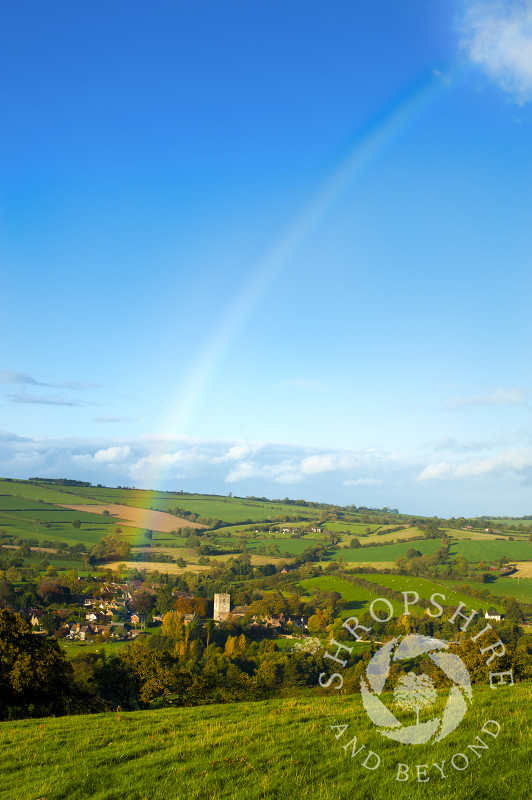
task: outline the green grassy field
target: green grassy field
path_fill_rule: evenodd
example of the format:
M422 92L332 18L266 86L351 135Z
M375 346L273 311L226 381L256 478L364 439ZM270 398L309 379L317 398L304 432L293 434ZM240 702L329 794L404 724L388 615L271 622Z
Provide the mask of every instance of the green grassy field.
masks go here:
M97 643L84 644L84 643L67 642L62 640L60 644L65 651L69 658L74 658L78 655L82 654L93 653L104 654L108 657L114 656L122 649L132 643L128 641L121 642Z
M254 521L265 521L272 517L284 514L299 515L309 519L317 516L316 510L284 504L227 497L204 495L194 495L136 490L88 487L78 487L69 490L81 498L78 502L120 503L136 507L167 511L176 506L201 516L215 517L228 523L241 522L248 519Z
M335 576L322 576L302 581L298 584L308 591L312 588L316 586L325 591L337 592L349 603L349 607L341 611L339 615L342 619L346 619L350 616L354 614L369 610L370 603L377 598L377 595L367 591L363 588L352 584L347 581ZM396 616L400 616L404 610L402 605L392 600L391 602ZM422 610L412 607L412 613L423 614Z
M465 579L442 580L441 583L450 586L461 584L467 585L476 590L480 590L487 589L492 595L502 597L512 597L519 602L532 604L532 578L509 578L499 577L488 583L483 584Z
M436 745L402 745L380 736L362 709L360 696L336 696L129 713L113 713L74 717L1 723L1 800L203 800L384 800L392 795L397 800L418 797L435 800L530 800L530 762L532 718L529 685L475 692L473 703L460 727ZM427 765L428 782L396 781L398 763L406 764L415 777L415 764ZM488 719L498 721L502 727L496 740L480 731ZM469 766L462 772L452 767L451 760L457 753L469 754ZM376 770L365 769L362 762L371 749L382 761ZM478 751L480 758L467 748L480 734L489 749ZM352 745L345 747L355 734L364 751L352 757ZM349 725L338 742L330 725ZM443 762L445 781L431 764Z
M36 501L42 500L48 503L74 503L83 502L82 496L77 494L78 489L73 487L54 487L44 484L38 485L21 481L0 479L0 494L17 496L23 498Z
M525 541L510 541L506 540L480 541L466 541L463 540L452 543L450 551L451 555L462 555L470 561L475 562L483 560L488 562L493 561L505 556L510 560L532 560L532 543Z
M401 576L374 574L368 574L359 576L369 581L403 592L416 591L420 597L428 600L434 593L445 594L446 601L436 598L440 604L456 607L462 602L470 609L477 609L481 605L487 610L486 603L453 590L451 585L464 582L459 580L443 582L434 582L423 578L408 576ZM503 613L504 609L500 604L489 602L489 606L493 606ZM491 591L488 585L475 583L476 588L486 588Z
M249 540L247 544L247 549L253 552L262 547L266 547L269 545L277 545L281 553L288 552L294 555L298 555L309 547L320 546L324 545L323 541L317 540L313 540L306 538L298 539L294 539L278 537L269 537L267 538L258 538Z
M367 524L359 523L338 521L340 522L327 522L325 526L327 529L333 532L340 532L347 531L351 536L360 537L367 536L366 531L368 527L372 532L379 529L384 529L391 526L371 524Z
M327 560L335 560L340 556L345 560L349 562L361 563L382 562L394 562L397 556L406 552L408 549L413 548L424 554L433 554L441 545L441 541L439 540L425 540L412 543L406 542L400 544L377 546L379 547L364 547L335 551L327 557Z

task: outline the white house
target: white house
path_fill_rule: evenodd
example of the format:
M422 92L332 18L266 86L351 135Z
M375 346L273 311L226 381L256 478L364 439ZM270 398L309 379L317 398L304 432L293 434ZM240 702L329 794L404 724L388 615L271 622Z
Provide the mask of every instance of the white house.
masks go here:
M501 614L493 609L491 609L486 612L485 613L485 618L497 621L501 621L504 620L505 616L504 614Z

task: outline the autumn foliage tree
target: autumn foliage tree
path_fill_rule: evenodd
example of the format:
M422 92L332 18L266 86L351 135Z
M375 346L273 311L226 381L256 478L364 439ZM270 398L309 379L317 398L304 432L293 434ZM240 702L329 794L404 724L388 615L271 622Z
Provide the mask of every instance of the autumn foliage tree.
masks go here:
M174 604L174 609L183 614L197 614L202 617L207 616L208 606L208 601L204 598L199 597L197 598L178 598Z

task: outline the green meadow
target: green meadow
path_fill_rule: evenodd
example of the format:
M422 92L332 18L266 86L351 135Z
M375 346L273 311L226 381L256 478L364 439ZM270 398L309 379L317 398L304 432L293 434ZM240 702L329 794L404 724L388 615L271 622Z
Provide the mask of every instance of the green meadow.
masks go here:
M471 609L483 606L485 611L489 607L493 606L499 611L504 612L503 606L497 603L482 601L452 590L453 581L435 582L424 578L408 576L373 574L361 574L360 577L374 583L394 589L400 592L417 592L420 598L429 600L434 593L445 594L445 602L438 598L439 604L454 607L458 607L460 603L464 603L466 607ZM491 592L489 585L477 583L472 585L479 589L487 589ZM453 584L464 583L459 580L455 580Z
M450 551L451 555L462 555L472 562L478 562L482 560L489 562L494 561L504 556L511 560L532 560L532 543L525 541L519 541L499 540L494 540L472 541L462 540L453 542Z
M394 562L398 555L403 554L412 547L423 554L433 554L441 545L441 541L439 540L427 540L412 542L405 542L398 544L369 547L352 548L336 551L331 551L327 557L329 561L335 560L340 557L349 562L361 563L382 562Z
M310 590L315 586L324 591L338 592L348 604L348 608L342 610L339 615L342 619L346 619L357 612L361 613L368 610L371 603L378 595L372 593L363 588L353 584L345 580L335 576L322 576L301 581L298 584L311 594ZM402 604L398 603L394 600L391 601L394 611L394 615L399 616L403 613L404 609ZM412 612L420 615L424 612L419 608L412 607Z
M494 690L476 688L471 706L461 725L438 744L403 745L382 737L364 712L359 695L338 695L126 713L116 712L84 716L3 722L0 727L2 780L0 784L0 800L242 800L372 800L393 795L394 800L409 800L413 797L440 800L530 800L530 760L532 745L532 716L529 684ZM496 739L480 731L488 719L502 725ZM370 750L379 756L380 764L374 771L362 765ZM398 763L408 766L409 781L397 781ZM416 783L416 764L428 766L420 774L430 780ZM471 751L467 746L477 744L479 735L487 748ZM467 767L461 771L452 766L452 758L459 768L466 763L458 754L468 754ZM349 726L337 741L335 736L340 725ZM444 779L432 764L443 764ZM368 765L376 765L376 758L371 758Z
M467 585L476 590L487 590L493 595L497 597L511 597L522 603L532 604L532 578L496 577L487 583L483 584L465 579L458 578L450 580L447 579L440 582L446 586L463 585ZM496 608L498 604L493 604Z
M305 538L299 539L284 538L278 537L259 538L248 540L246 548L253 552L262 547L266 547L269 545L277 545L281 553L288 552L293 555L298 555L306 549L310 547L323 546L324 542L319 540L313 540Z
M165 511L177 507L198 515L221 519L228 523L243 522L248 519L255 522L264 521L279 515L297 515L308 518L317 516L315 510L270 501L250 500L228 497L144 491L136 489L121 489L86 487L76 487L70 490L82 499L78 502L121 503L130 506Z

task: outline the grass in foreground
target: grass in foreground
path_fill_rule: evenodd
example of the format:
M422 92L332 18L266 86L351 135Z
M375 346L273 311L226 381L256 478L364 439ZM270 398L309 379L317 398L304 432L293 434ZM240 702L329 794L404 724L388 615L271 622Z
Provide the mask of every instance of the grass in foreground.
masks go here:
M421 795L428 800L482 800L496 796L498 800L530 800L531 709L529 684L510 688L476 690L472 706L459 728L437 745L401 745L379 736L362 709L360 696L295 699L124 714L116 713L54 719L28 720L1 724L1 800L126 800L253 800L266 799L315 800L381 800L393 794L395 800ZM467 749L489 718L502 724L497 740L482 734L489 747L479 758ZM430 781L422 784L396 781L397 762L409 764L411 774L417 764L428 764ZM356 734L365 756L370 749L379 754L382 765L374 771L363 768L361 756L351 757L352 747L342 748ZM449 764L454 753L470 753L469 767L460 773ZM346 734L337 742L329 725L349 724ZM444 759L446 779L442 780L431 764Z

